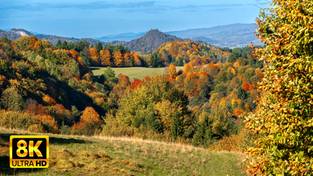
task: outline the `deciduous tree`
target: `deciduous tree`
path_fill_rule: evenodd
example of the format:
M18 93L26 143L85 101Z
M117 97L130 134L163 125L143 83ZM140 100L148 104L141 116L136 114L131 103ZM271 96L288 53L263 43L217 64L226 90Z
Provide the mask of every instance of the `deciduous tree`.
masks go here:
M258 52L259 57L265 62L265 74L260 86L262 93L262 97L255 113L251 115L247 118L247 126L254 132L261 136L256 140L255 145L250 151L254 158L251 162L249 170L253 175L312 175L313 171L313 95L313 25L313 0L273 0L273 5L268 12L261 13L260 17L257 21L259 27L258 32L259 38L265 43L265 47L260 49Z

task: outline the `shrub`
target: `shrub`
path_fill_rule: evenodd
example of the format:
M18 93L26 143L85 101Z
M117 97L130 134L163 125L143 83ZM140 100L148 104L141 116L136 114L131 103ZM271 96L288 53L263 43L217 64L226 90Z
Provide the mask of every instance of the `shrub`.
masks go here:
M1 106L6 109L10 110L19 111L23 109L24 105L24 100L22 96L17 89L13 87L10 87L6 89L2 92L1 99Z
M24 113L11 111L6 111L2 110L1 112L0 110L0 126L3 127L13 129L22 129L27 130L28 127L34 124L38 124L41 122L37 119L32 117L34 116L28 113Z
M38 115L34 117L36 118L41 122L45 129L45 131L54 132L52 133L57 133L59 132L57 123L56 122L52 116L48 115Z
M94 135L100 128L102 124L102 121L99 114L91 107L86 107L85 110L84 110L79 122L73 125L72 130L73 128L73 133L76 134Z
M47 115L36 115L29 113L18 112L12 111L7 111L4 110L0 111L0 126L5 128L27 130L33 132L58 132L58 127L56 123L52 117Z

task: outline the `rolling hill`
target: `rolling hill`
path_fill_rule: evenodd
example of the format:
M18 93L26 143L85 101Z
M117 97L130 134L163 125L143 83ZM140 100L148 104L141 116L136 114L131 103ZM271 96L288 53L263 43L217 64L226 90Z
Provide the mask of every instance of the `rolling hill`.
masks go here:
M241 165L243 158L243 154L232 152L214 152L206 149L194 147L188 145L168 143L141 139L137 138L115 137L89 137L62 135L48 134L50 139L50 165L48 169L23 169L15 170L9 168L9 145L8 147L9 136L13 134L31 134L23 131L16 131L0 129L0 175L69 175L139 175L180 175L184 176L191 175L206 175L223 176L227 175L238 176L244 175L241 169Z

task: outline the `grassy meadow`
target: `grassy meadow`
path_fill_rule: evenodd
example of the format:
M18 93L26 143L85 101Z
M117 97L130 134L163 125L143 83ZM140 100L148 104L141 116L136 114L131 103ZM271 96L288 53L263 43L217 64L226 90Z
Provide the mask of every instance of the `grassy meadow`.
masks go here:
M86 137L78 136L56 135L49 134L50 138L50 165L49 169L21 169L15 170L9 168L8 146L9 136L12 134L16 134L20 133L25 134L25 132L11 131L0 129L0 175L93 175L177 175L184 176L195 175L228 176L238 176L243 175L241 167L241 162L243 158L242 154L238 153L224 152L212 152L206 149L198 148L188 145L160 142L135 138L111 137Z
M142 79L147 76L151 76L150 77L159 75L163 75L165 72L166 67L157 68L141 67L125 67L123 68L112 68L114 71L116 75L122 74L126 75L132 80L136 78L137 79ZM108 68L106 67L92 67L92 72L96 75L98 75L102 74L102 70ZM184 67L177 67L177 71L183 68Z

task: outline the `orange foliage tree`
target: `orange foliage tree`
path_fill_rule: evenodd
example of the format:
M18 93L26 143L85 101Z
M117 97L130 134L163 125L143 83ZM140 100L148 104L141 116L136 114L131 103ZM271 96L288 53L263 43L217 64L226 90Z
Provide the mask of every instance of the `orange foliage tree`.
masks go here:
M112 64L111 61L111 53L109 49L104 49L100 51L100 59L101 65L108 66L110 66Z
M132 52L132 57L134 58L134 62L136 66L141 66L142 64L142 62L138 53L136 52Z
M79 122L73 125L72 129L75 130L72 132L76 133L81 134L93 135L98 128L99 130L102 121L99 114L91 107L86 107L82 114Z
M190 71L191 73L191 71L193 67L191 64L192 63L189 63L185 64L183 68L183 72L184 74L188 74Z
M113 54L114 56L114 62L116 66L122 66L123 64L123 56L120 50L116 50L116 52L115 50Z
M99 63L99 54L96 48L90 48L89 47L88 52L89 57L94 64L98 65Z

